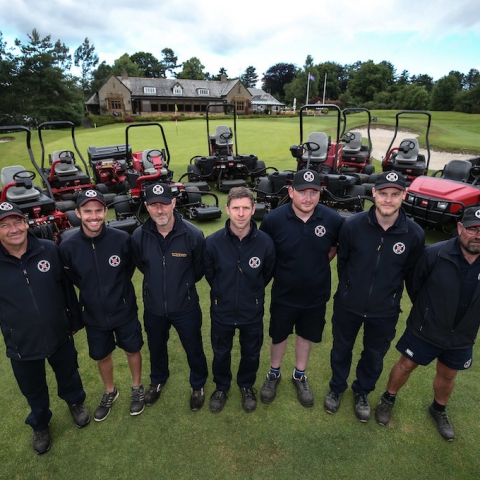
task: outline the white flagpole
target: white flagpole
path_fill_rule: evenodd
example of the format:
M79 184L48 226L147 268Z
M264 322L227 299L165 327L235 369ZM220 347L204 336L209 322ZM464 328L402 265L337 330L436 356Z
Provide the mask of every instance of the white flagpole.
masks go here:
M327 102L326 101L326 93L327 77L327 73L325 73L324 85L323 96L323 103Z
M306 99L306 100L305 104L307 105L308 104L309 92L310 75L308 72L307 90Z

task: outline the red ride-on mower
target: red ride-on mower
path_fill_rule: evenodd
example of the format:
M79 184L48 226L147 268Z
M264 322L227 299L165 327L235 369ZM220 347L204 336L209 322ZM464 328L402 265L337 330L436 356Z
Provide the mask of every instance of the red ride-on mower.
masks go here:
M427 175L429 166L430 158L429 132L431 123L431 115L428 111L412 110L406 110L396 113L396 122L394 134L385 156L382 162L382 172L394 170L403 174L406 180L407 186L416 178L422 175ZM426 116L425 142L426 146L427 156L419 153L419 143L417 138L405 138L401 140L398 147L393 147L399 132L400 117L405 118L412 115L422 115Z
M195 156L190 160L190 164L187 169L187 173L180 178L188 177L188 185L197 187L203 191L208 191L209 187L207 182L215 182L217 190L228 193L232 187L247 186L248 181L255 187L258 182L259 178L265 176L267 169L264 162L258 159L257 155L249 154L238 154L238 148L236 122L236 110L234 104L209 104L206 109L206 116L208 147L208 156ZM214 134L210 134L210 118L212 114L211 110L217 113L233 111L233 133L230 127L223 125L217 125Z
M66 206L63 202L55 202L54 196L46 178L43 178L41 171L35 161L31 147L31 131L25 126L10 126L8 127L0 127L0 133L21 132L26 132L26 144L31 162L35 167L43 182L47 187L45 191L32 183L38 173L34 171L25 169L23 165L13 165L2 168L1 173L2 187L0 195L0 202L8 201L17 204L28 220L29 227L37 237L49 239L59 243L68 231L74 231L73 227L78 225L78 218L72 210L66 212L59 209L59 205L63 210Z
M446 164L443 170L437 170L430 176L420 176L414 179L408 189L403 207L408 215L423 226L437 229L449 234L455 231L457 222L461 220L465 208L480 204L480 157L475 157L468 160L452 160Z
M74 131L75 127L73 123L69 121L51 121L41 123L38 127L38 135L42 152L42 156L40 169L42 173L42 178L46 178L45 189L48 184L56 201L70 202L70 209L74 209L77 195L80 191L90 189L97 189L104 194L107 204L114 201L115 194L109 194L105 185L95 185L90 176L88 166L77 146ZM48 129L60 128L67 127L71 129L71 136L74 150L57 150L48 155L48 164L47 166L45 146L42 135L42 132Z
M174 172L170 168L170 155L163 128L159 123L130 124L126 129L125 151L127 151L127 163L132 166L126 170L125 175L130 188L130 195L117 195L114 205L117 221L110 222L111 226L131 232L142 223L142 213L146 212L144 205L145 191L148 185L156 183L164 183L169 185L176 200L176 209L186 217L193 220L208 220L220 218L222 212L218 205L218 197L212 193L200 191L196 186L185 186L179 182L174 182L173 177ZM129 146L129 133L131 129L138 127L159 127L163 143L162 148L151 148L131 153ZM215 200L213 205L204 203L203 198L207 195Z
M362 174L369 175L375 172L371 157L372 143L370 133L371 118L370 111L365 108L347 108L342 111L343 119L343 127L341 135L341 139L343 143L342 154L338 161L338 172L346 174ZM347 129L347 118L351 118L354 114L358 114L362 112L367 115L367 145L363 144L362 134L358 131Z

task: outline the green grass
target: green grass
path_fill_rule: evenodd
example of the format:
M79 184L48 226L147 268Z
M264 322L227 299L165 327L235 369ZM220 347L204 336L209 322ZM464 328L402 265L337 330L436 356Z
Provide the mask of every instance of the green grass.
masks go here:
M207 403L203 409L195 413L189 410L188 368L182 347L174 330L169 343L171 376L158 403L136 418L128 415L130 376L125 356L119 349L114 355L116 381L120 394L108 419L79 430L74 426L67 408L56 395L56 386L52 373L48 370L53 416L51 427L53 442L51 452L37 458L31 447L31 430L23 424L29 409L15 382L8 359L0 355L0 376L2 380L0 446L0 478L25 479L90 479L146 477L177 479L289 479L293 478L378 479L461 479L478 478L480 471L478 448L480 436L476 406L480 393L480 368L475 360L470 370L459 374L448 410L458 438L451 444L441 439L427 413L427 407L432 399L433 365L416 371L399 395L391 428L378 427L373 420L366 424L359 423L354 417L352 391L345 392L339 412L334 416L324 413L323 404L330 376L329 355L331 344L331 300L327 306L327 322L323 342L314 346L307 372L317 401L313 408L307 410L299 404L289 377L294 365L293 343L289 345L283 364L284 379L279 388L276 400L268 406L259 402L257 410L250 415L242 411L240 394L234 380L225 409L218 415L210 414ZM239 153L255 153L269 165L282 169L295 167L288 148L299 141L298 119L266 119L238 120ZM185 170L191 156L207 153L205 122L200 121L164 123L176 180ZM101 397L103 387L95 364L88 356L85 332L81 330L76 337L82 376L87 394L87 405L93 413ZM114 126L98 129L77 131L77 141L84 156L89 145L100 146L124 142L124 126ZM480 116L469 116L466 122L462 114L447 114L464 139L463 144L472 152L479 152ZM0 166L19 163L28 166L23 139L0 144ZM209 366L213 358L209 338L209 318L208 285L204 279L198 285L204 317L204 344ZM131 134L133 150L158 147L157 137L146 128L138 128ZM399 355L393 346L386 357L384 371L370 399L374 406L386 386L389 370ZM47 151L70 148L69 132L45 132ZM267 330L256 387L259 392L269 365ZM438 124L442 141L450 130L446 114L434 113L432 125ZM222 226L226 218L225 213L221 220L199 224L207 235ZM393 125L395 112L375 112L381 125ZM404 297L397 335L402 333L409 307L409 300ZM143 350L144 364L144 383L148 385L149 357L146 345ZM141 276L137 271L134 277L141 311ZM233 353L233 373L238 365L239 351L236 343ZM355 348L353 366L359 358L362 343L360 338ZM206 387L207 399L215 388L210 375ZM427 232L429 242L443 238L438 232ZM467 144L472 127L477 140ZM334 259L332 280L335 288L337 282ZM39 147L33 132L35 153ZM220 195L222 208L226 196ZM264 323L268 327L268 312Z

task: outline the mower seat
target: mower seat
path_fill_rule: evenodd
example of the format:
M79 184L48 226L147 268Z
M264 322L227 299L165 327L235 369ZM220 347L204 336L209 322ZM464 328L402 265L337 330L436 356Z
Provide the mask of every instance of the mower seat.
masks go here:
M417 138L407 138L402 140L400 144L398 152L395 158L395 162L408 163L414 163L417 161L419 153L419 144Z
M354 154L360 152L362 145L362 136L360 132L356 132L352 131L347 133L343 138L344 144L343 148L343 152L349 154Z
M464 160L457 160L455 159L448 162L445 166L442 173L441 178L456 181L467 182L469 179L472 166L471 162Z
M6 196L9 201L15 203L19 202L32 201L38 199L40 196L40 191L33 187L31 188L27 188L23 186L19 186L17 187L10 187L7 192ZM3 186L17 180L12 177L18 173L17 177L21 177L30 178L30 175L23 166L16 165L14 166L9 166L2 168L1 175L1 181ZM20 172L26 172L23 174Z
M73 157L69 155L65 155L61 158L60 155L65 150L59 150L53 152L51 156L51 162L61 159L66 160L55 164L55 174L61 176L72 175L76 175L79 171L75 164L75 161Z
M148 175L153 175L157 173L157 169L154 166L152 159L152 155L149 154L152 152L158 152L158 149L147 149L142 151L142 162L145 174ZM160 162L162 166L161 171L161 175L162 177L167 175L167 169L163 167L163 160L160 156Z
M232 133L231 129L227 126L221 126L221 125L216 127L214 136L216 145L222 147L229 146L233 145L232 137ZM228 137L230 138L226 139L221 137L222 133L224 137L230 136Z
M318 150L311 152L310 161L312 163L318 163L323 162L327 159L328 149L328 139L327 135L323 132L311 132L308 137L306 143L310 142L318 144L320 148ZM302 156L301 159L306 162L308 159L308 152L305 151Z

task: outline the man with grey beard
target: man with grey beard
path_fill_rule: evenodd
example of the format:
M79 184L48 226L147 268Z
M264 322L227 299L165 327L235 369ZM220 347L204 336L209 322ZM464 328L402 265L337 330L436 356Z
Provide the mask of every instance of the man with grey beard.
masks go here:
M342 394L346 389L352 361L352 351L359 332L363 325L363 350L356 368L356 377L351 386L353 391L355 416L361 422L367 422L370 417L370 407L367 396L374 388L383 368L383 360L396 333L396 326L400 311L400 302L405 282L409 294L415 266L424 246L425 235L421 227L408 218L401 207L405 194L405 179L401 173L390 171L379 175L372 192L375 204L368 211L355 214L346 220L340 232L337 256L338 288L334 298L334 308L332 320L333 346L331 352L332 377L330 381L330 390L324 401L324 409L331 414L338 412Z
M457 224L457 237L426 247L415 271L412 294L413 305L407 320L407 328L395 347L402 355L391 371L386 391L381 398L375 413L377 423L385 426L389 424L397 393L406 382L412 372L420 365L426 366L436 359L436 373L433 385L434 395L433 403L429 405L428 412L433 419L440 435L447 441L454 441L454 432L445 408L454 387L455 379L458 371L470 368L472 361L472 350L480 323L479 311L480 307L480 206L466 208L461 222Z

